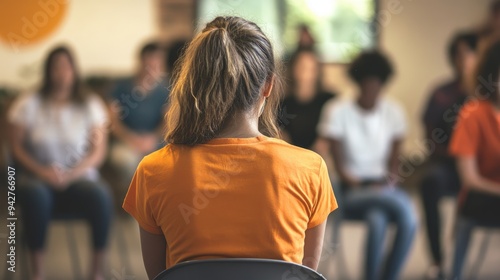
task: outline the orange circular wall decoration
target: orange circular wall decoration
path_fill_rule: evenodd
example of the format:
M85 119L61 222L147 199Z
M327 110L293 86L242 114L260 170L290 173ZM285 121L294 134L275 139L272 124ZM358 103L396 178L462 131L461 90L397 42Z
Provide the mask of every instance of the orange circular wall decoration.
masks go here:
M1 5L0 14L0 40L5 44L17 50L19 48L32 45L39 42L54 32L61 24L64 17L67 12L68 5L67 0L3 0Z

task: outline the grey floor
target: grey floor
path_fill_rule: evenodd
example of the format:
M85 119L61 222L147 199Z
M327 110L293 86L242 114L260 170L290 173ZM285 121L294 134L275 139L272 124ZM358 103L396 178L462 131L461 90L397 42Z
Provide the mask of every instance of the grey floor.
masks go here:
M329 227L319 271L329 279L360 279L362 271L361 267L363 258L363 245L365 230L363 224L347 222L341 228L341 241L335 245L330 238L331 227ZM76 279L72 276L74 271L71 263L70 250L68 249L67 230L74 231L68 236L74 236L77 240L80 265L83 271L88 267L89 259L89 246L88 227L82 222L74 222L69 225L61 222L54 222L50 227L47 250L47 260L46 267L48 279L53 280L59 280ZM110 247L109 279L116 280L136 280L147 279L145 273L142 262L137 226L134 220L121 217L114 223ZM427 247L422 225L421 226L408 261L405 267L402 279L422 279L429 264L428 260ZM476 279L500 279L500 231L491 231L491 237L486 257ZM1 279L29 279L25 273L26 265L22 263L23 252L18 246L16 272L4 274L6 261L6 230L3 226L0 230L0 244L2 251L0 257ZM446 217L445 233L443 237L446 247L446 255L450 256L451 252L453 211L453 200L445 200L442 204L442 210ZM488 232L484 230L476 230L466 266L466 275L470 274L471 267L477 257L478 250L483 239Z

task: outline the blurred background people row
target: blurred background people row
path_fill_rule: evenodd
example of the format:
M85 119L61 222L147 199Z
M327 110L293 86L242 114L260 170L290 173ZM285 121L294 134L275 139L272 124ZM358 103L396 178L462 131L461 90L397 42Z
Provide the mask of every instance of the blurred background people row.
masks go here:
M323 138L328 140L338 177L338 187L336 192L343 220L363 220L367 225L368 229L364 259L364 268L363 279L400 279L400 273L410 250L417 227L417 218L409 196L391 180L391 174L397 174L401 144L406 132L406 118L401 107L396 103L383 96L383 89L393 72L392 65L384 55L376 51L361 53L351 64L348 73L358 87L358 94L354 99L329 102L323 110L318 132ZM398 227L388 254L383 253L387 229L390 223L394 223Z
M123 198L131 179L140 160L146 155L161 147L166 101L169 93L165 68L165 54L163 46L157 41L145 44L140 51L138 68L135 75L118 81L109 96L111 109L112 129L113 140L110 147L110 164L114 171L120 187L118 196Z
M454 157L448 153L448 147L458 114L461 108L466 101L475 85L469 82L474 75L477 56L478 35L471 32L462 32L455 35L448 46L448 59L454 75L451 79L433 90L429 96L422 118L425 131L426 138L432 141L433 145L429 155L422 180L420 184L420 191L425 215L426 229L432 260L432 264L428 272L430 278L444 277L444 264L441 241L442 237L442 231L441 214L438 210L441 199L446 196L456 196L460 188L460 182Z
M158 41L153 41L144 45L138 53L136 71L131 77L120 78L102 99L89 91L80 80L79 72L71 52L65 47L54 48L46 57L40 89L19 96L9 110L8 119L11 130L10 152L20 172L18 194L34 279L43 279L47 229L52 217L64 216L86 218L90 224L93 250L91 255L89 275L93 280L104 278L110 227L113 220L113 206L120 205L139 162L144 156L162 147L165 122L164 116L170 92L170 80L186 42L180 41L165 46ZM393 178L401 174L402 144L408 136L409 118L398 102L384 94L394 72L390 54L376 48L354 56L345 72L354 85L354 97L344 100L345 93L324 86L325 68L317 49L317 42L308 25L299 25L297 47L293 53L284 57L286 65L286 97L281 103L279 116L283 139L297 146L315 151L325 158L332 177L341 212L334 221L360 220L367 228L363 258L363 279L403 279L403 269L412 248L418 227L419 216L411 199L411 190ZM478 29L462 30L452 36L446 53L454 76L431 91L423 108L421 117L426 139L433 143L417 184L423 211L421 228L425 230L429 267L425 276L429 279L445 279L448 275L461 280L472 233L481 226L496 226L499 184L500 148L500 109L498 92L481 83L499 80L500 50L497 42L500 38L500 1L493 1L487 23ZM456 197L458 213L452 257L447 258L443 232L445 222L455 217L438 209L446 196ZM395 236L386 233L392 224L396 230ZM104 174L102 163L112 174ZM342 238L342 247L350 247ZM389 247L383 242L389 236ZM446 265L452 261L452 267L449 271Z
M114 200L122 201L137 166L142 157L162 146L164 113L169 91L164 66L173 68L186 42L178 42L171 47L166 61L164 47L155 41L144 45L140 52L139 69L135 77L119 80L112 91L107 105L103 99L90 91L81 81L75 59L67 46L55 47L48 55L45 62L41 88L36 92L22 95L12 104L8 114L10 128L12 156L19 173L18 187L19 201L22 208L24 231L29 250L33 279L44 279L45 242L50 220L54 218L69 219L86 219L90 225L93 248L89 279L105 279L106 252L113 215ZM113 189L104 181L99 171L105 160L111 168ZM112 132L112 141L108 152L108 132Z
M113 199L107 186L101 178L98 170L106 155L109 123L108 110L102 100L82 87L74 58L67 47L57 47L51 51L45 61L41 88L36 92L20 96L12 106L9 112L10 133L12 154L18 174L17 181L17 190L26 240L30 256L32 271L32 279L44 279L45 242L50 220L56 215L83 218L90 224L93 250L89 279L104 279L105 260L113 209Z
M107 153L107 131L112 130L114 138L110 147L109 160L116 173L122 195L125 191L138 163L144 155L162 147L163 117L169 94L167 68L171 74L186 42L177 42L167 56L159 43L148 43L141 49L139 70L136 76L118 81L110 96L108 111L101 99L87 91L80 83L74 59L66 47L55 48L47 57L42 86L38 93L24 95L15 102L8 115L12 128L12 153L22 172L19 190L35 279L43 279L44 242L49 222L54 213L86 217L91 225L94 251L90 273L93 279L102 279L113 202L107 184L101 179L98 170ZM417 226L417 219L410 198L392 179L392 175L398 173L400 149L407 127L405 114L398 104L383 96L383 88L394 72L392 66L384 54L378 51L364 52L351 63L348 74L358 87L357 97L351 100L335 100L335 94L322 90L320 64L313 48L301 47L291 56L289 64L290 83L287 96L282 103L282 121L284 139L296 145L333 158L335 170L338 176L337 191L341 213L340 219L364 221L368 227L363 275L367 279L398 279L412 244ZM427 135L432 140L437 132L450 137L462 105L471 98L467 78L474 73L478 38L475 33L459 33L450 41L449 58L455 74L454 80L438 87L431 95L423 117ZM431 278L444 277L443 261L441 252L438 202L444 194L457 194L460 184L454 158L447 152L449 137L438 143L428 159L429 165L421 184L422 199L426 216L427 230L433 261L429 274ZM461 219L453 273L459 275L474 222ZM386 229L390 223L396 224L397 230L386 260L382 259ZM495 106L496 98L493 94L489 102ZM493 61L495 53L493 48L488 54ZM496 145L496 135L491 135L492 145ZM489 108L488 102L482 102L481 106Z

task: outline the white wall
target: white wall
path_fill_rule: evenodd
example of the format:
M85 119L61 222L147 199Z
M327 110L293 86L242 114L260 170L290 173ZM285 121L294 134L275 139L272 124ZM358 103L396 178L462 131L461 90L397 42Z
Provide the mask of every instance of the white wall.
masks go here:
M80 68L84 74L89 73L113 73L120 74L132 72L135 65L138 49L141 44L157 35L155 4L154 0L74 0L69 2L67 13L58 29L47 38L35 45L22 48L17 51L6 43L0 41L0 85L7 85L24 88L30 87L36 84L40 77L41 64L48 50L56 44L66 43L74 49Z
M486 0L381 0L381 11L379 21L382 27L380 41L381 48L389 55L396 69L396 73L386 90L387 95L399 100L406 110L410 128L405 148L406 153L414 153L418 147L418 143L423 138L420 120L424 104L432 88L452 75L447 59L447 47L450 39L456 31L475 27L487 18L490 1ZM355 89L344 74L345 65L328 65L325 72L325 85L330 88L335 88L344 95L351 95Z

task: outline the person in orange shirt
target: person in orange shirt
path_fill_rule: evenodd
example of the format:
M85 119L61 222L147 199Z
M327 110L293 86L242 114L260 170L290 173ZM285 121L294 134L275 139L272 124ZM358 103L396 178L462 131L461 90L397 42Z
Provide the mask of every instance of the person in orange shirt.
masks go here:
M500 175L500 95L497 82L500 76L500 42L497 42L486 52L478 72L479 81L484 81L477 86L474 99L469 100L460 112L456 127L451 140L450 153L458 159L458 168L463 184L459 201L459 212L457 226L457 234L455 244L455 252L451 279L461 279L462 272L471 235L475 226L484 224L500 226Z
M165 269L184 261L215 258L260 258L284 260L305 265L317 270L321 252L327 217L337 206L326 165L323 159L314 152L294 146L275 138L278 134L276 113L279 101L277 70L270 41L256 24L238 17L216 17L190 43L175 72L167 118L166 146L144 158L137 169L122 207L135 218L139 224L144 264L150 279Z

